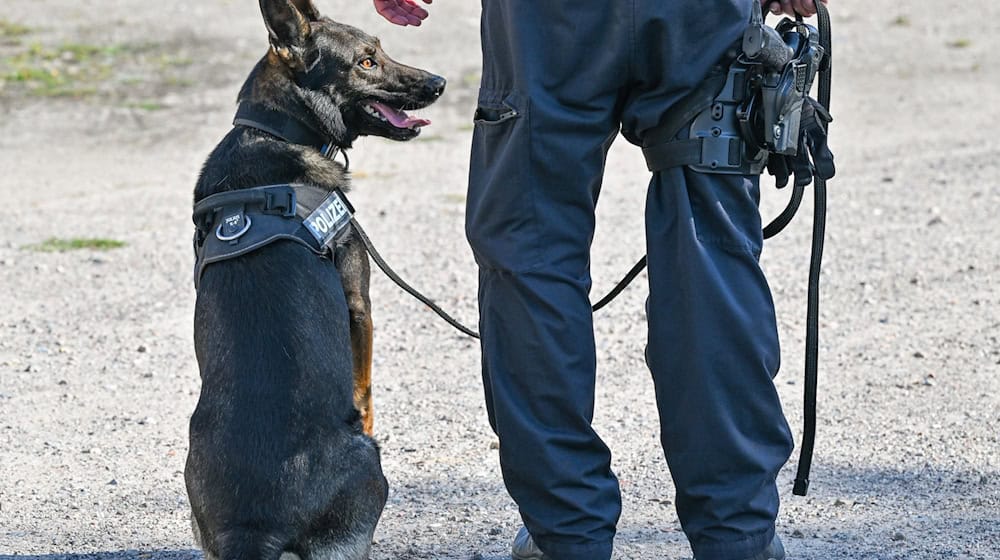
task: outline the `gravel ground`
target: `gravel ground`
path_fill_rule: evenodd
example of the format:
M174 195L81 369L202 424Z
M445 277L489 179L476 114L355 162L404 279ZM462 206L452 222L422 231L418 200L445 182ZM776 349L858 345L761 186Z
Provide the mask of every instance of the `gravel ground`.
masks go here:
M229 126L236 89L267 44L255 3L212 0L196 3L129 0L4 1L0 19L0 190L7 203L0 230L0 559L186 560L200 557L191 540L182 474L188 417L197 399L198 378L191 340L192 311L190 194L200 163ZM1000 204L1000 143L991 124L1000 119L1000 68L990 57L1000 35L1000 4L974 0L952 10L928 0L888 3L872 12L859 0L833 0L836 58L833 141L840 173L831 186L827 252L823 276L820 419L811 493L806 499L790 495L795 457L780 476L784 504L778 524L792 559L1000 559L1000 300L1000 246L995 208ZM373 559L499 560L520 521L501 483L494 440L482 404L477 347L377 274L372 287L376 325L375 373L376 427L392 491L376 535ZM462 231L464 191L479 63L477 2L436 2L424 28L398 29L377 18L368 3L317 2L328 15L379 34L390 54L450 78L443 102L421 113L435 121L419 140L403 145L379 139L362 139L351 154L359 219L392 265L467 323L475 323L475 266ZM595 319L600 356L597 428L610 443L625 499L615 559L687 558L691 555L672 509L673 488L659 448L651 383L643 363L645 276ZM604 293L643 252L641 217L647 175L639 152L621 140L611 152L593 255L595 295ZM763 259L777 300L785 360L778 386L796 435L801 425L801 366L811 207L806 204L798 221L767 246ZM114 250L39 251L48 238L102 238L126 243ZM766 188L763 213L773 217L784 204L785 193Z

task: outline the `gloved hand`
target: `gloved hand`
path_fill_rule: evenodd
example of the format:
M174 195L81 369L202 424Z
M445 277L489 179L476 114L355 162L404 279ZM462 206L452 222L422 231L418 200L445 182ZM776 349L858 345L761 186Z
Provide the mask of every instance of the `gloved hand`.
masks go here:
M827 144L827 126L832 120L832 115L816 100L808 96L804 98L800 120L799 144L796 156L788 156L780 154L771 154L768 159L767 167L769 174L775 177L776 187L781 188L787 186L790 176L794 175L796 186L805 186L812 182L814 176L827 180L835 175L834 157Z

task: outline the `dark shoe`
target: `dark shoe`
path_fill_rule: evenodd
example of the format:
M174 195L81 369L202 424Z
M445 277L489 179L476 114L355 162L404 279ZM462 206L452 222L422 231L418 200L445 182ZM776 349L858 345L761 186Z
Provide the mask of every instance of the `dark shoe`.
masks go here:
M786 556L782 542L776 533L776 535L766 549L758 554L746 559L747 560L784 560Z
M549 557L544 554L537 546L534 542L531 536L525 527L521 527L518 532L512 544L511 556L513 560L549 560Z
M761 552L753 556L742 559L743 560L785 560L786 557L782 542L781 541L777 534L776 534L770 544Z

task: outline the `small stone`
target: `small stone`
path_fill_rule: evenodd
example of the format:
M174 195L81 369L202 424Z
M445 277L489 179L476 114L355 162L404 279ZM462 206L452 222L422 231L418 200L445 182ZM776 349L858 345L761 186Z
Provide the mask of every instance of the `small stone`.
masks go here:
M837 498L833 504L836 507L847 505L847 503L841 499Z
M146 353L147 351L147 347L144 345L139 345L136 350L139 353Z
M498 527L493 527L489 529L488 534L492 536L496 536L501 534L502 530Z
M500 444L499 440L492 440L489 444L489 449L492 450L499 450L500 446Z
M118 484L117 480L115 479L111 479L107 484L111 486L117 486Z
M896 541L902 541L906 540L906 537L901 532L897 532L892 535L891 540Z
M797 529L796 529L792 532L791 536L792 538L796 538L800 539L805 537L801 530Z
M917 351L913 353L913 357L919 359L923 359L925 356L922 352L918 351Z

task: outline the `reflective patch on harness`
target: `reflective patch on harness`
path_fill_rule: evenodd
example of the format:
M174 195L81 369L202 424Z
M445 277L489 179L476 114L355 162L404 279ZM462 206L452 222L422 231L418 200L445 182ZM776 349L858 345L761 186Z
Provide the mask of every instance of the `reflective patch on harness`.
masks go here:
M330 194L318 208L302 221L308 230L321 244L331 246L343 237L349 230L348 226L352 218L354 210L338 188Z

